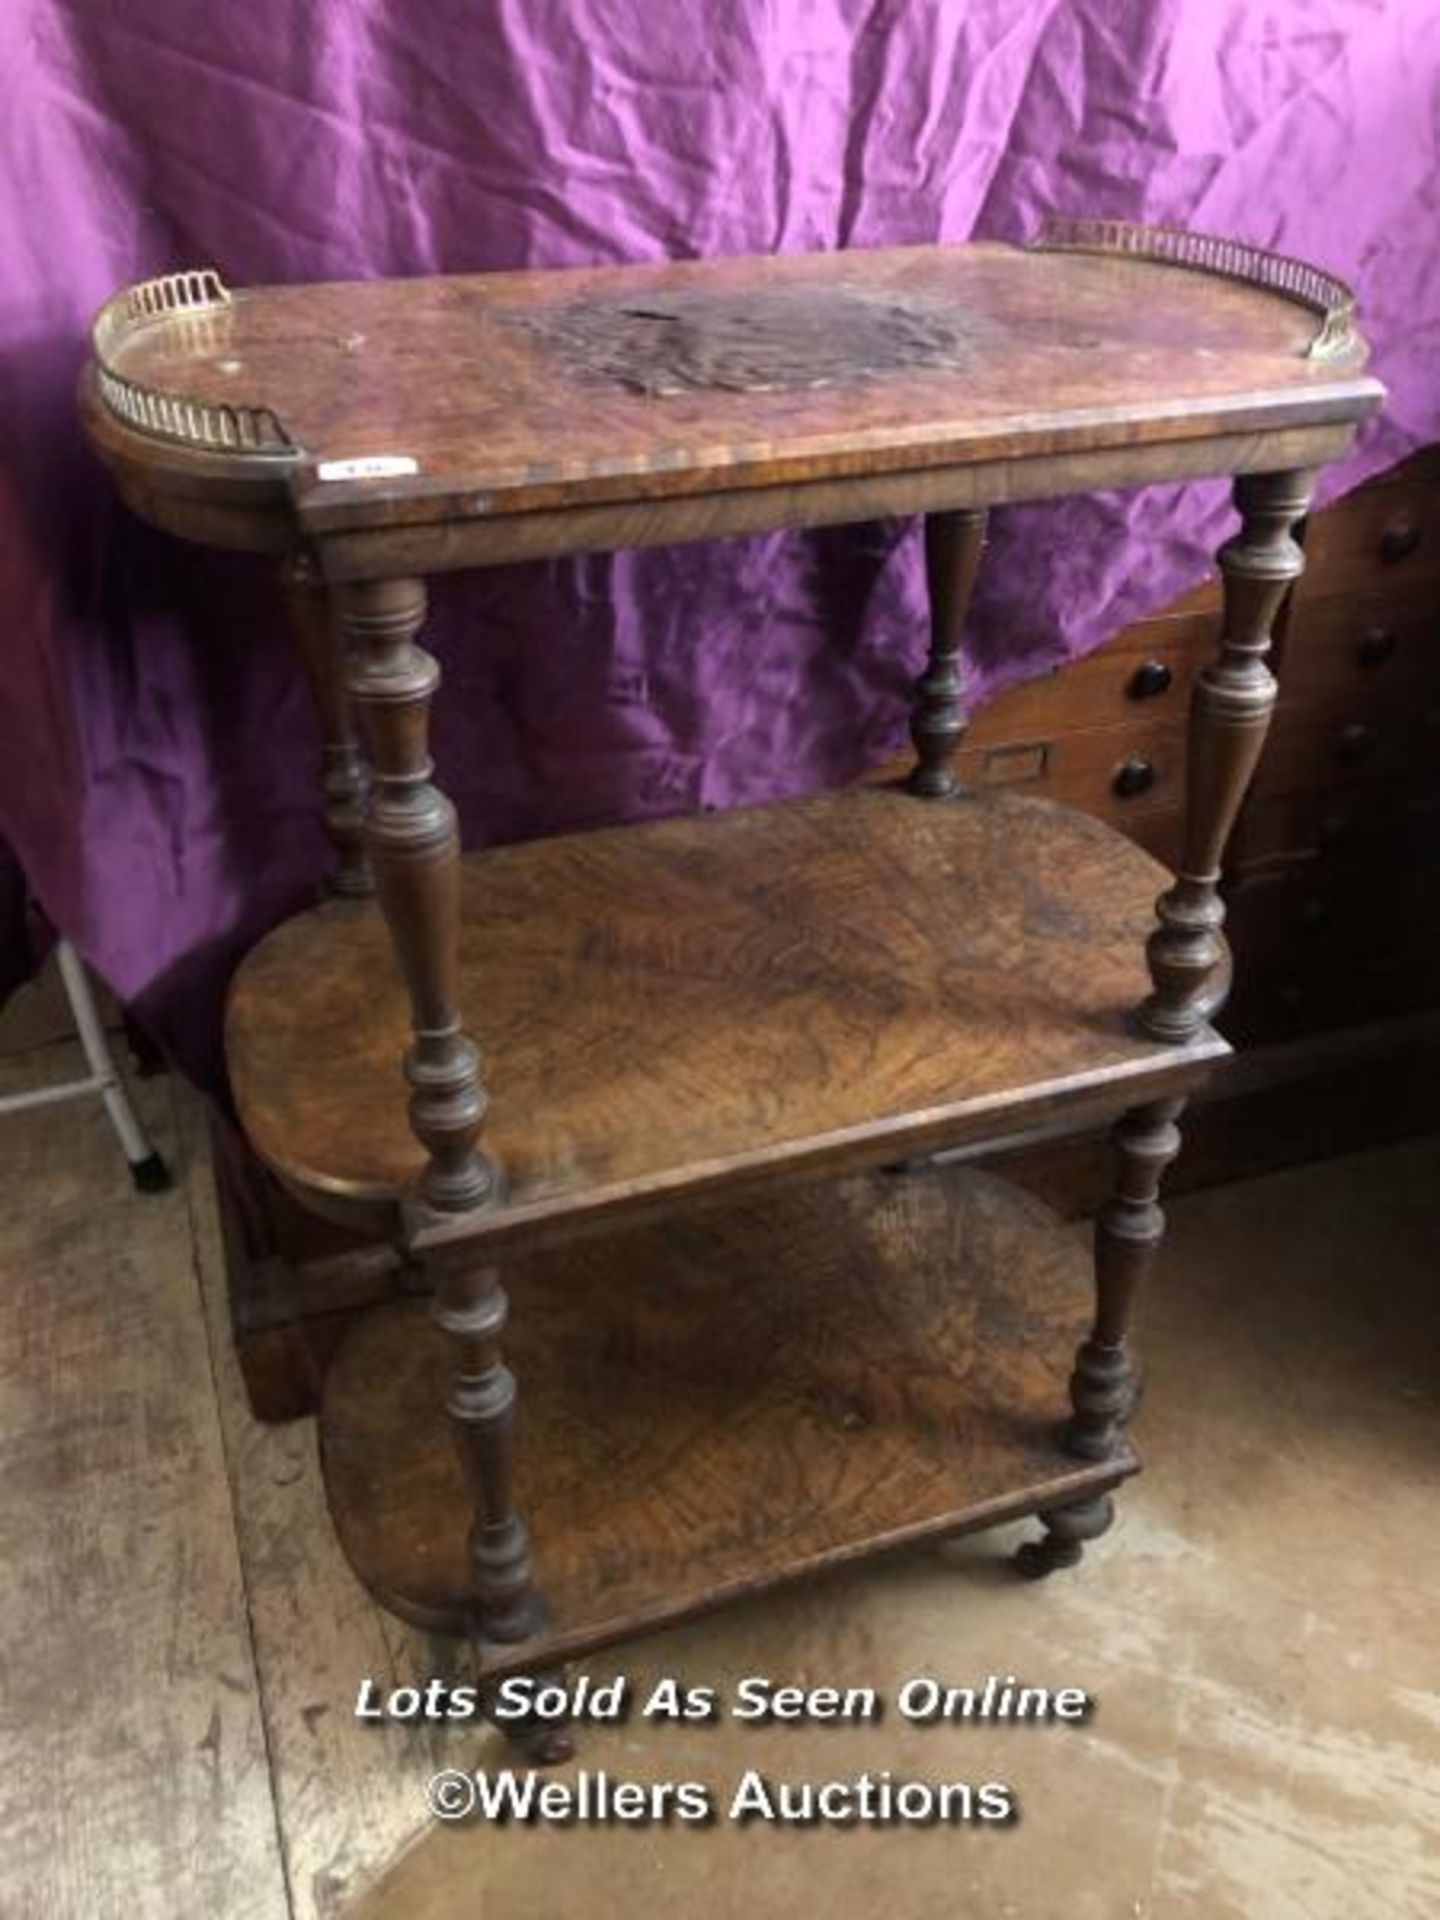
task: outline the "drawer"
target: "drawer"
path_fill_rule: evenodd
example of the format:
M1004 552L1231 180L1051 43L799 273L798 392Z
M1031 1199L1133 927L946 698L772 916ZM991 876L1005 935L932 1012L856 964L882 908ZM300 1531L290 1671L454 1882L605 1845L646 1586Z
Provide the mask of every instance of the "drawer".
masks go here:
M967 744L988 746L1033 736L1152 720L1159 715L1183 717L1196 674L1218 652L1218 622L1214 613L1203 612L1139 622L1076 663L1054 669L999 695L974 714Z
M1231 997L1219 1020L1220 1030L1233 1044L1244 1047L1267 1044L1347 1026L1368 1025L1440 1008L1440 938L1431 932L1423 941L1412 940L1404 950L1380 947L1340 960L1325 954L1301 954L1260 965L1235 942L1235 979Z
M1323 704L1280 702L1251 792L1257 801L1310 789L1337 789L1355 782L1407 780L1422 791L1435 765L1436 748L1440 743L1440 700L1400 701L1381 709L1361 708L1348 715Z
M1440 699L1440 585L1418 592L1360 593L1313 600L1295 607L1277 652L1276 665L1283 700L1292 707L1298 703L1329 706L1338 717L1350 718L1409 702L1416 696Z
M1332 1025L1371 1020L1440 1005L1440 864L1433 857L1405 859L1394 846L1376 846L1372 858L1323 856L1250 876L1227 886L1227 930L1236 961L1236 987L1222 1027L1230 1038L1251 1042Z
M1067 804L1107 820L1172 868L1178 859L1183 813L1185 725L1182 719L1139 726L1096 729L965 746L956 762L961 779L972 787L1010 786ZM904 780L913 765L913 755L906 751L865 774L867 784Z
M1418 779L1362 780L1268 794L1257 788L1245 805L1231 841L1226 867L1237 874L1315 854L1341 854L1363 847L1372 848L1381 861L1401 857L1402 849L1419 858L1429 849L1431 857L1440 859L1440 775L1425 769Z
M1181 713L1127 726L1097 728L966 745L957 761L962 779L977 787L1005 785L1032 789L1122 826L1136 813L1176 808L1183 799L1185 719Z
M1226 884L1227 921L1238 949L1262 958L1280 956L1336 960L1403 949L1408 939L1420 934L1427 949L1440 930L1440 859L1409 856L1399 846L1377 842L1370 848L1354 847L1233 878Z
M1299 603L1340 591L1407 588L1413 583L1440 578L1440 486L1412 480L1364 488L1309 519L1305 536L1306 567L1295 593Z

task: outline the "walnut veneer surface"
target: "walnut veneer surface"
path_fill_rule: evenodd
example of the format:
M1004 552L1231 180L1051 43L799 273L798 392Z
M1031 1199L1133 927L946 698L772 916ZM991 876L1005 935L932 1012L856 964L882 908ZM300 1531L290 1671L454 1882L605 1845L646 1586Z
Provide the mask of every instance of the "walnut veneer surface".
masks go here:
M1225 1050L1212 1033L1172 1049L1141 1036L1130 1017L1145 991L1144 942L1165 871L1099 822L1047 802L994 793L930 805L894 789L859 789L776 806L575 835L473 855L462 866L461 1000L495 1064L485 1139L508 1178L506 1203L473 1224L490 1235L852 1151L862 1157L1022 1126L1083 1097L1195 1071ZM226 1045L240 1118L254 1147L296 1188L393 1203L424 1162L397 1093L409 1018L405 993L378 909L336 902L285 924L243 962L230 996Z
M1200 302L1194 277L1151 262L972 245L249 290L203 321L183 314L136 331L116 358L117 371L142 385L216 404L264 406L305 457L297 487L307 519L318 528L454 517L458 504L476 514L684 492L1003 457L1354 418L1356 393L1349 368L1305 357L1316 316L1259 288L1208 280ZM368 456L413 458L414 476L321 482L309 463ZM707 342L688 371L683 357L685 324ZM601 351L585 354L573 335L587 326Z
M1364 342L1343 331L1333 352L1311 352L1331 322L1277 290L1127 254L971 245L247 290L186 308L117 316L85 384L86 423L135 510L180 534L213 544L288 553L302 527L331 579L446 568L1050 495L1079 488L1320 463L1339 454L1382 390L1363 374ZM258 427L264 446L185 444L184 421L214 421L226 410ZM126 402L150 424L140 433L106 396L171 395L161 434L149 399ZM346 479L331 463L377 458L410 468Z
M1067 1356L1084 1327L1086 1253L1041 1204L982 1174L935 1168L831 1183L506 1262L514 1310L509 1348L528 1395L517 1488L546 1556L547 1649L558 1657L707 1609L723 1601L871 1550L991 1524L1045 1501L1075 1502L1114 1486L1138 1465L1128 1447L1099 1462L1068 1461L1054 1446L1054 1408L1063 1402ZM432 1628L463 1627L470 1582L463 1527L435 1527L436 1515L463 1513L466 1497L460 1460L430 1442L441 1341L415 1302L373 1314L341 1351L326 1392L343 1417L321 1423L325 1469L344 1549L372 1592L412 1621ZM526 1664L524 1649L490 1646L489 1669Z

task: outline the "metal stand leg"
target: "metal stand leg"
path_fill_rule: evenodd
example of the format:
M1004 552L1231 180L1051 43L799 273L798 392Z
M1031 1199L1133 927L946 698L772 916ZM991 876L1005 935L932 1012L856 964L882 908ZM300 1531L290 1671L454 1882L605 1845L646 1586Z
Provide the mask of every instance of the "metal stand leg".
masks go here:
M99 1093L129 1165L134 1186L141 1192L162 1192L171 1186L171 1175L162 1157L155 1151L136 1117L113 1057L97 1011L89 977L70 943L62 939L57 946L57 964L92 1080L93 1090Z

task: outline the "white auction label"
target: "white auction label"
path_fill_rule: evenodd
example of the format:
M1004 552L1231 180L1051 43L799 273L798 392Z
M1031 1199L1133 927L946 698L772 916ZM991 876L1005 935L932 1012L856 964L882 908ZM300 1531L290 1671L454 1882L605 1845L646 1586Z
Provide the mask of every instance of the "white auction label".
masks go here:
M418 463L414 458L407 456L370 456L321 462L316 469L320 481L344 481L362 479L410 476L418 473Z

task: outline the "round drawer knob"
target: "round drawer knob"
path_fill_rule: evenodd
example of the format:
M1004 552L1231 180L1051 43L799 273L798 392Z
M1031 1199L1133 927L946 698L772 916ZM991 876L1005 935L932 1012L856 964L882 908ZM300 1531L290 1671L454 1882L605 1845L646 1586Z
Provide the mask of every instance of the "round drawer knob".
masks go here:
M1377 737L1375 728L1362 722L1353 722L1343 727L1340 731L1338 742L1340 757L1347 764L1353 764L1368 756L1375 744Z
M1398 636L1394 630L1380 626L1371 626L1361 635L1356 651L1357 662L1362 668L1373 669L1385 664L1394 654L1398 645Z
M1421 542L1421 529L1418 523L1413 521L1400 521L1382 531L1379 543L1379 553L1382 561L1389 564L1404 560L1415 552Z
M1112 784L1114 793L1121 798L1131 798L1144 793L1154 786L1157 774L1152 763L1141 757L1131 757L1124 762L1115 773Z
M1164 662L1151 660L1140 665L1131 676L1126 689L1128 697L1136 701L1159 697L1169 690L1173 682L1173 669Z

